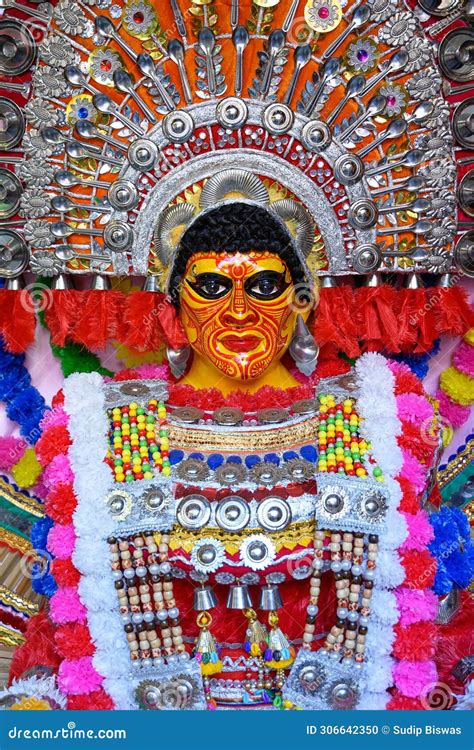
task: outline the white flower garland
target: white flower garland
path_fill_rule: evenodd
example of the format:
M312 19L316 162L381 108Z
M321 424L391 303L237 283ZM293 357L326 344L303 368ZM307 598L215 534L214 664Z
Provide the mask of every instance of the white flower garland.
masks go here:
M374 589L372 600L372 612L366 642L367 654L371 662L370 692L365 694L358 709L385 709L389 699L387 689L393 685L392 671L394 659L390 656L395 637L394 626L399 621L399 612L396 597L392 591L403 582L405 575L397 550L408 535L405 519L398 509L402 497L401 488L395 479L402 467L404 457L396 439L401 433L401 425L397 415L395 392L395 377L383 355L368 352L360 358L355 366L359 386L358 409L362 420L361 431L370 443L373 456L382 471L390 497L387 518L387 530L380 536Z
M113 700L117 709L128 709L135 708L130 686L130 658L117 607L117 598L112 579L107 538L113 533L114 527L105 505L105 498L113 488L113 478L109 468L104 462L108 447L107 439L109 426L106 414L104 390L102 377L98 373L72 375L66 381L64 387L64 408L69 417L68 427L72 442L68 455L74 475L74 489L78 504L72 518L77 538L72 560L82 575L78 588L80 598L87 610L88 625L96 650L93 657L93 664L98 673L104 677L104 688Z

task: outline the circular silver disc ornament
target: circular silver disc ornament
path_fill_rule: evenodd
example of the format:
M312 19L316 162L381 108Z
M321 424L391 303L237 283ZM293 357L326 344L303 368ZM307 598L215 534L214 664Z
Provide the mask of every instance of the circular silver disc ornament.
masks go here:
M0 97L0 150L8 150L19 144L22 139L25 129L25 119L20 109L15 103L4 97Z
M341 488L337 486L330 486L323 490L321 498L321 502L325 512L330 515L335 516L341 514L344 510L345 505L348 498L347 493Z
M108 193L108 198L112 207L118 210L128 211L136 207L139 201L139 196L137 188L131 181L125 180L116 180L110 187Z
M274 135L281 135L287 133L291 128L294 122L294 112L286 105L278 102L274 102L265 109L262 115L262 122L267 131Z
M468 27L460 27L453 30L446 35L440 43L438 55L440 67L445 76L457 82L469 82L474 76L474 31Z
M350 206L348 217L349 222L354 228L363 230L370 228L376 225L378 218L378 210L376 205L370 200L362 198L356 201Z
M244 101L235 97L229 97L219 102L216 111L216 116L217 120L221 126L227 129L238 129L244 125L248 118L248 107Z
M468 149L474 148L474 97L471 97L461 102L455 109L452 122L453 131L458 144Z
M311 151L322 151L331 143L331 131L327 124L320 121L309 121L303 128L301 134L301 141L306 148Z
M275 548L272 541L262 534L254 534L249 536L241 543L239 551L242 563L255 571L259 570L263 570L269 566L274 560L276 555Z
M221 484L228 486L232 486L246 480L247 473L245 467L241 464L232 462L228 462L217 467L214 474L215 480Z
M355 184L361 180L364 173L364 166L362 160L355 154L342 154L336 161L334 167L334 174L337 181L344 185L351 185Z
M132 497L128 492L120 490L113 490L107 497L106 504L112 516L117 520L123 520L131 513L132 505Z
M455 265L467 276L474 278L474 230L470 230L463 235L456 244L454 254Z
M378 492L369 492L364 495L360 505L361 512L371 519L375 520L383 516L387 506L384 496Z
M260 526L269 532L275 532L283 530L291 523L292 515L290 506L285 500L277 496L271 497L266 498L258 504L257 517Z
M275 424L283 422L288 419L289 415L287 410L283 408L277 407L271 407L269 408L262 409L257 412L257 417L258 421L262 424Z
M374 244L369 243L356 247L351 256L351 263L353 268L357 273L366 274L375 270L379 267L382 258L380 250L378 246Z
M214 412L212 416L214 421L218 424L224 426L235 426L243 422L245 416L243 412L239 409L234 407L221 407Z
M184 143L189 139L194 131L195 125L193 118L188 112L180 110L178 111L170 112L164 119L162 123L163 133L168 140L173 143Z
M158 513L162 511L168 504L168 500L164 494L160 489L156 488L150 488L143 493L142 498L144 504L147 510L154 513Z
M296 402L292 405L291 409L294 414L303 415L310 415L316 413L317 408L316 403L313 399L303 399Z
M196 530L201 528L207 524L210 518L211 512L210 504L205 496L198 494L191 494L184 497L179 503L177 509L177 517L178 521L182 527L192 530Z
M458 201L463 212L469 216L474 218L474 168L464 175L458 186L457 193Z
M104 230L104 240L106 245L111 252L121 253L129 249L133 243L134 235L132 227L124 222L120 221L111 221Z
M358 699L358 692L354 686L345 682L337 682L330 687L328 695L328 701L333 709L346 710L354 708Z
M120 387L120 391L123 395L138 397L136 396L144 397L149 396L150 392L149 387L138 381L136 382L132 382L124 384Z
M455 9L459 2L459 0L417 0L419 6L428 14L440 17L445 17L451 13Z
M17 76L23 74L33 65L36 55L36 44L26 24L13 19L4 19L0 21L0 73L9 76Z
M28 267L29 255L27 245L21 236L17 233L11 230L0 228L0 277L13 278L18 277Z
M158 148L155 143L145 138L139 138L129 145L127 156L131 166L142 172L146 172L152 169L155 165L158 158Z
M5 219L16 214L20 203L20 199L22 192L22 187L20 182L14 173L6 169L0 169L0 218Z
M188 406L190 407L179 407L173 410L172 415L173 419L187 424L191 424L199 422L204 416L204 412L200 409L196 407Z
M219 502L216 512L216 521L219 527L227 531L239 532L248 525L250 518L250 510L247 502L241 497L236 495L228 497Z

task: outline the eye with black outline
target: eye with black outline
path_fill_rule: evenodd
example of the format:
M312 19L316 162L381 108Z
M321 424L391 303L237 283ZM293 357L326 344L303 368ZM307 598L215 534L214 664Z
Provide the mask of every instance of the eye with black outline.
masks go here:
M285 274L274 271L266 270L253 275L246 281L244 286L247 294L257 299L266 300L272 300L278 298L288 288L289 284L285 279Z
M222 274L208 273L194 275L193 280L188 279L187 282L195 292L205 299L211 300L220 298L226 295L232 287L232 280Z

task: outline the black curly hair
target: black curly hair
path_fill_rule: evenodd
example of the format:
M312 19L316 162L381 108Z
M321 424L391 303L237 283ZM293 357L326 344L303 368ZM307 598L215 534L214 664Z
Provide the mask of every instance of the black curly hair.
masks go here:
M234 253L255 250L276 253L287 265L295 285L307 284L307 280L303 266L295 251L290 234L278 219L263 207L241 202L233 202L221 205L199 216L184 233L179 243L174 266L171 273L169 286L171 298L176 305L179 301L179 287L189 259L194 253L208 251Z

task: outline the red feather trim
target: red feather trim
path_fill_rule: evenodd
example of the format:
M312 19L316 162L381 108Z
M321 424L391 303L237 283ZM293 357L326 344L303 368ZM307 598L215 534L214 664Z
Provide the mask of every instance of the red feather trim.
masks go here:
M399 319L401 328L400 333L400 347L402 351L422 353L430 350L437 335L435 321L434 310L429 301L426 289L399 289L400 309Z
M466 289L459 285L447 288L436 288L427 290L428 301L433 307L436 323L437 334L440 335L446 334L456 336L465 334L468 329L474 326L474 311L469 303Z
M64 560L54 559L51 564L51 571L54 578L59 587L77 587L80 580L80 573L75 567L70 559Z
M160 324L166 341L172 349L176 349L183 348L189 344L184 328L175 308L170 301L171 300L164 298L162 305L162 309L160 315Z
M436 651L437 631L437 626L426 621L412 624L406 627L395 625L396 640L393 649L393 655L397 658L412 661L424 661L433 657Z
M44 612L41 612L29 620L26 631L26 642L15 651L11 665L10 672L10 681L14 678L19 678L29 669L38 665L50 667L55 671L58 669L60 660L54 647L54 628Z
M51 334L52 343L63 348L67 341L76 343L92 350L104 349L108 340L120 338L122 325L123 313L126 298L121 292L115 291L83 290L52 290L45 311L45 319Z
M124 313L124 319L125 325L122 343L138 351L156 351L163 342L163 335L159 320L163 308L162 306L165 299L165 295L146 292L135 292L127 295Z
M356 321L353 314L354 308L354 300L352 288L347 285L335 288L321 288L319 306L315 314L314 331L315 338L321 347L327 344L331 344L351 358L359 356L360 352L358 341Z
M62 348L65 345L77 313L77 295L75 290L49 290L43 294L47 295L44 300L45 320L51 335L51 343Z
M12 353L22 353L34 342L36 322L34 311L35 307L30 294L27 290L23 290L17 291L5 289L0 289L0 331L3 337L5 344L7 350Z
M72 695L68 696L67 707L68 710L112 710L114 707L113 701L103 689L87 694Z
M93 351L103 350L109 340L121 339L122 319L122 313L125 306L125 297L120 291L109 291L89 290L76 292L77 298L77 306L70 330L70 339L75 343L84 346Z
M397 691L395 691L392 698L388 704L387 707L388 710L425 710L425 707L418 698L410 698L401 694Z
M361 287L355 290L354 298L355 302L353 313L357 316L359 334L359 338L362 342L363 351L380 351L385 349L395 353L400 351L399 338L398 307L398 298L397 291L388 285L383 285L375 288L367 287Z
M408 551L401 556L401 561L405 569L406 577L404 582L404 586L411 589L424 589L433 587L436 570L436 561L427 550L421 551Z
M55 635L55 641L57 649L63 658L68 659L76 659L85 656L92 656L95 649L91 641L91 637L87 626L80 623L67 623L57 628Z

